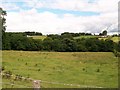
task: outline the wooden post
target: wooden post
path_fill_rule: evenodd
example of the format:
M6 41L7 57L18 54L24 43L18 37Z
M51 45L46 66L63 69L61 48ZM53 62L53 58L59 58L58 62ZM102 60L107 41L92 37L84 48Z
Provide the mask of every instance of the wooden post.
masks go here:
M40 80L34 80L33 82L33 86L34 90L40 90Z

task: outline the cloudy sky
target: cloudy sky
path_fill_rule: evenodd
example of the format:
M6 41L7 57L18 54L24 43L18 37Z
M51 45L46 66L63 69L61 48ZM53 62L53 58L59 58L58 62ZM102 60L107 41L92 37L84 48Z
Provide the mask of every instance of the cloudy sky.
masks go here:
M63 32L80 32L95 33L99 33L104 30L107 29L109 33L109 34L114 33L116 33L118 29L117 30L118 12L118 1L120 0L2 0L2 2L0 5L3 9L7 11L7 17L6 15L7 23L7 30L5 31L11 32L15 32L32 31L41 32L44 34L48 34L52 33L55 34L59 34Z

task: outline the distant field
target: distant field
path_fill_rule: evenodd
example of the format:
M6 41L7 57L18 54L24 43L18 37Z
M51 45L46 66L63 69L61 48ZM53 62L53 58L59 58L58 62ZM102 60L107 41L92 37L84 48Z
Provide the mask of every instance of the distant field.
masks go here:
M118 69L117 67L118 63L118 59L110 52L70 52L41 52L13 51L3 51L3 59L2 63L4 67L5 65L5 71L11 70L14 75L19 74L23 76L24 77L28 77L32 78L36 80L39 80L51 82L57 82L56 84L54 83L54 84L43 82L41 84L42 87L45 88L70 88L75 88L92 87L106 87L113 88L118 87ZM18 88L23 87L19 85L24 85L24 87L32 87L32 82L30 81L13 81L13 79L7 79L3 78L3 83L3 87L7 87L7 88L11 87L11 85L7 85L5 84L4 83L9 83L13 82L17 85L13 87L15 88L16 87ZM70 84L71 85L66 85L66 84Z
M116 42L120 41L120 37L114 37L111 39L115 42Z
M114 41L115 42L119 42L120 41L120 37L108 37L104 38L98 38L101 39L105 40L109 38L110 39Z
M34 39L39 39L43 40L48 36L28 36L31 37Z
M74 37L74 39L86 38L94 38L98 36L93 36L89 35L87 36L82 36Z
M74 39L87 38L94 38L98 37L101 41L101 39L105 40L109 38L110 39L114 41L114 42L118 42L120 39L120 37L115 36L117 37L105 37L93 36L89 35L87 36L82 36L74 37ZM31 37L34 39L39 39L43 40L48 36L28 36Z
M98 37L101 41L101 39L105 40L109 38L110 39L114 41L115 42L119 42L120 41L120 37L115 36L117 37L105 37L93 36L80 36L78 37L74 37L74 39L87 38L94 38Z

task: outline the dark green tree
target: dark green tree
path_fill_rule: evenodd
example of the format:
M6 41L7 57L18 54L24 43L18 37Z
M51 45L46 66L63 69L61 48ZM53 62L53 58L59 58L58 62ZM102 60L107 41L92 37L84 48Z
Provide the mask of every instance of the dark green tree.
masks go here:
M75 40L68 38L64 38L62 41L64 49L66 52L72 52L73 50L73 52L77 51L77 44Z
M53 42L52 38L48 37L44 39L43 42L43 49L48 51L52 51L53 50L52 45L53 47Z
M2 44L6 43L5 42L5 36L6 24L5 26L6 22L5 16L7 15L6 11L1 8L0 9L0 49L2 49L1 45L2 47Z
M102 33L102 35L106 36L107 35L107 31L105 29Z

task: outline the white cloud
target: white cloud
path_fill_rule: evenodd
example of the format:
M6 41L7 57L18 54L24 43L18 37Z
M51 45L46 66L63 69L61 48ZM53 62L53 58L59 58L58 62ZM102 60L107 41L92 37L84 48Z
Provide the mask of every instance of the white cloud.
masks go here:
M118 11L118 4L119 0L94 0L91 4L89 1L91 0L3 0L3 2L7 2L8 3L3 3L3 8L4 6L6 10L6 8L9 9L18 9L18 6L15 5L15 2L23 2L26 4L22 5L26 7L39 8L43 8L41 7L45 8L58 9L66 10L81 11L88 11L102 13L114 12Z
M96 16L77 16L70 14L64 14L62 18L58 15L47 11L47 12L38 13L36 9L26 11L22 10L18 13L19 12L9 12L7 18L7 31L33 31L42 32L43 34L54 33L71 32L90 32L97 33L102 31L107 26L109 26L113 24L116 24L117 20L117 13L107 13ZM112 30L110 29L107 31L111 31L117 28L117 26L113 27L109 27L113 29Z
M26 2L26 6L27 6L35 8L39 8L43 7L46 8L59 9L66 10L81 11L88 11L102 13L112 12L116 12L118 7L118 4L119 0L95 0L94 2L90 3L89 0L46 0L42 1L38 0L30 0L32 1L28 1Z
M116 24L118 20L118 1L120 0L95 0L94 2L90 3L89 4L89 0L43 0L45 1L39 0L28 0L30 1L25 0L21 0L17 1L18 0L13 0L13 3L11 0L3 0L10 3L3 4L3 8L6 10L18 10L21 12L8 12L7 19L7 31L36 31L41 32L44 34L53 33L72 32L89 32L98 33L105 29L105 28L110 26L109 30L108 30L110 33L117 32L118 29ZM76 11L87 11L100 13L100 15L92 16L75 16L74 13L72 14L67 13L61 16L60 18L60 15L56 13L57 14L50 12L46 11L41 13L37 12L37 9L41 9L39 8L44 8L59 9L71 11L71 10ZM20 2L24 2L26 3L22 6L25 7L31 7L34 9L28 10L22 10L18 4L17 6L14 2Z

